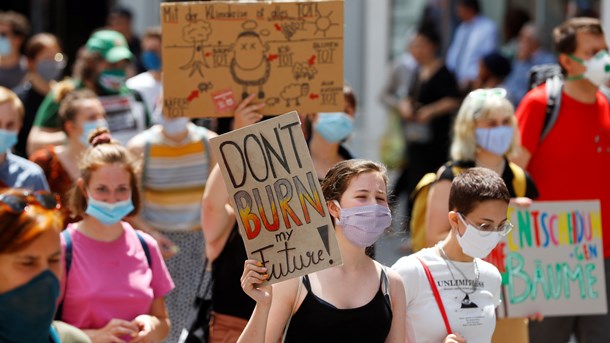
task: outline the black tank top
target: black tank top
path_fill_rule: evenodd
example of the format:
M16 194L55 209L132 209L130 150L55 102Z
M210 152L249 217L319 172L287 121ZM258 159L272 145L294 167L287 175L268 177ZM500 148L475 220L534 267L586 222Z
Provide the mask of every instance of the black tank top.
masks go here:
M247 258L244 244L236 224L233 228L221 253L212 263L214 281L213 286L212 306L215 311L220 313L239 317L248 320L255 306L255 301L246 294L241 287L241 283L240 279L243 271L244 262Z
M318 297L312 293L308 275L303 278L303 284L307 290L307 294L298 310L293 315L288 328L285 342L293 343L304 342L330 342L334 343L339 342L360 342L367 343L384 342L391 328L392 316L391 304L389 296L387 276L382 268L380 288L371 301L362 307L351 309L339 309Z

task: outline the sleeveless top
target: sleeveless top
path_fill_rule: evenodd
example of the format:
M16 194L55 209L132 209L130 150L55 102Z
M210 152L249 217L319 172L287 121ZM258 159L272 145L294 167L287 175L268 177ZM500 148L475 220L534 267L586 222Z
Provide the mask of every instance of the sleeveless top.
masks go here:
M142 179L142 216L144 220L156 229L165 232L186 232L200 229L201 200L209 173L210 165L210 151L205 128L191 124L187 125L190 134L185 139L186 143L177 144L167 139L156 126L145 132L146 141Z
M370 302L360 307L351 309L339 309L313 294L308 276L304 276L303 281L307 293L301 305L293 315L286 334L286 342L314 342L318 343L325 342L343 342L384 343L390 331L393 316L392 312L388 286L388 280L385 272L382 267L380 286L378 291Z
M248 320L250 317L256 304L255 301L246 294L241 287L241 278L243 271L244 261L248 258L243 241L239 232L237 222L235 224L220 255L212 262L212 273L213 277L212 294L212 307L214 311L223 314L235 316L244 319Z

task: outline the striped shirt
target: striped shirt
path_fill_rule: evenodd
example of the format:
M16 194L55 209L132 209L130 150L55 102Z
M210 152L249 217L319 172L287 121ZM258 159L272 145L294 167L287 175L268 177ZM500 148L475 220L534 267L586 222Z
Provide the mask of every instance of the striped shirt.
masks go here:
M210 153L205 128L190 124L188 126L189 134L183 142L177 143L170 141L163 135L158 127L153 127L147 131L142 181L143 206L142 217L150 225L163 232L180 232L198 230L200 226L201 200L210 169Z

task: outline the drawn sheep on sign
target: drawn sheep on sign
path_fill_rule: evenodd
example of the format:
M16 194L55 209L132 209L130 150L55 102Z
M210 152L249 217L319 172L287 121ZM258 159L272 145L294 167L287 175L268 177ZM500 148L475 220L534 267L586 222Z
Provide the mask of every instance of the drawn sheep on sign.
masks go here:
M292 83L284 88L280 94L280 97L286 101L286 107L290 107L291 100L294 100L296 106L300 106L299 97L306 96L309 92L309 84L307 83L300 84L296 83Z
M204 44L207 40L212 32L211 24L208 21L199 20L195 21L192 21L182 29L182 36L184 40L192 44L192 52L191 59L184 65L179 68L183 70L190 70L189 77L191 77L196 70L202 78L204 76L202 69L204 67L209 68L205 57Z
M314 78L317 73L317 69L313 66L311 66L306 63L295 63L292 69L293 75L296 80L298 80L301 78L306 78L310 80Z
M239 33L233 46L234 55L230 64L230 72L235 82L243 86L242 98L248 97L248 87L258 87L258 98L261 99L265 97L263 86L269 80L271 65L265 53L269 50L269 46L261 40L260 35L265 35L266 32L257 33L254 30L258 24L254 20L248 20L242 26L245 31Z

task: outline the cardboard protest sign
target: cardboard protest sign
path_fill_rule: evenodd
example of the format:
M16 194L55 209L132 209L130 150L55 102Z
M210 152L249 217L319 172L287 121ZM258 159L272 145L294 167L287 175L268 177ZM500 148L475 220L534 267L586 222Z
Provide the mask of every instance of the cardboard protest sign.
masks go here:
M300 125L298 113L293 112L221 135L210 140L212 150L218 161L237 219L249 258L261 261L268 270L269 277L267 283L271 284L331 267L340 265L342 261L331 220Z
M164 112L171 116L204 117L232 116L232 111L247 94L256 93L258 99L266 104L261 113L271 115L285 113L296 109L300 112L334 112L343 110L343 0L323 0L319 1L285 2L193 2L161 3L161 10L164 100Z
M601 314L607 313L602 235L602 225L600 203L596 201L559 201L535 202L528 209L509 208L509 218L515 227L486 259L498 267L503 277L502 304L498 310L499 316L514 317L526 317L537 312L547 316Z

